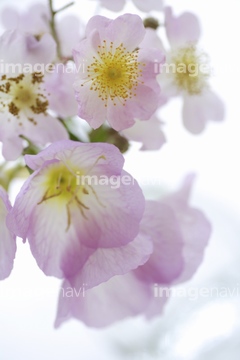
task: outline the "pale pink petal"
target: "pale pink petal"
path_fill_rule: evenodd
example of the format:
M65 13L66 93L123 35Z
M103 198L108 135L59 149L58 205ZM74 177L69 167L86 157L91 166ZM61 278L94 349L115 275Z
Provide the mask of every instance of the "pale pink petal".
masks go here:
M88 36L86 39L81 40L78 44L73 50L73 55L76 66L76 71L78 76L78 80L87 80L88 77L87 66L91 64L94 60L94 55L96 58L97 54L98 47L101 43L100 39L99 34L96 30L93 30ZM76 91L81 86L82 82L78 83L76 80Z
M93 146L93 144L87 143L82 143L80 147L79 142L75 142L70 140L65 140L56 142L36 155L25 155L25 159L26 163L31 169L36 170L40 168L45 162L53 159L60 160L64 162L68 162L70 160L80 168L83 167L91 169L95 161L100 157L107 154L103 160L99 160L98 167L99 167L101 163L105 165L106 170L109 166L111 170L111 174L115 174L115 175L120 173L124 163L124 159L121 154L119 150L115 147L111 145L111 152L109 152L109 144L103 143L98 143L97 146Z
M167 36L170 43L173 48L184 46L188 43L194 43L198 42L201 34L201 30L199 21L197 17L193 14L189 12L184 12L181 16L175 17L172 13L172 9L169 7L165 7L165 23Z
M162 0L133 0L133 2L138 9L144 12L157 11L162 11L163 7L163 3Z
M13 115L9 114L0 114L0 141L3 143L2 152L3 155L6 160L15 160L21 155L24 145L23 139L19 136L23 136L33 142L37 146L41 147L49 143L63 139L68 139L69 135L65 128L59 120L49 115L39 114L35 115L34 122L29 120L30 117L25 117L22 122L20 126Z
M83 144L66 140L51 145L36 156L25 156L26 162L31 168L40 164L41 168L33 173L21 190L17 198L8 223L13 227L15 234L21 236L24 240L27 236L33 254L40 268L48 275L53 275L59 277L73 276L82 269L88 258L95 250L102 248L111 248L120 247L132 241L139 232L139 224L143 214L145 202L140 188L133 178L122 170L123 157L117 148L109 144ZM60 192L48 197L49 185L49 171L58 171L59 166L64 167L74 181L72 173L75 177L76 169L80 168L86 174L97 177L97 183L83 182L84 192L81 187L75 189L72 197L65 199L64 190L60 187ZM120 182L114 182L110 181L102 183L100 181L102 174L108 179L114 175ZM76 205L80 202L74 202L75 196L80 191L82 208ZM121 178L128 176L129 184L125 184ZM136 266L136 260L132 258L132 267ZM67 187L68 193L72 189Z
M50 34L46 33L39 39L41 40L36 40L35 37L29 35L26 40L26 51L25 62L28 62L33 64L37 63L44 64L48 64L52 62L55 58L56 56L56 44L53 38Z
M67 215L66 209L61 207L53 198L49 207L45 202L41 203L45 191L42 185L44 180L44 171L47 167L52 165L54 161L47 163L44 169L33 174L27 180L16 199L13 210L8 218L8 225L18 236L22 237L24 241L28 237L32 253L36 260L40 268L44 271L46 275L52 275L58 277L63 277L64 275L61 265L62 257L66 253L69 246L74 247L76 252L80 253L79 259L79 263L84 262L91 251L84 248L78 240L74 227L70 227L66 233ZM78 250L80 246L82 251Z
M133 51L140 43L143 39L145 34L145 29L143 25L142 19L137 15L129 14L125 14L118 17L114 20L110 20L104 17L98 15L91 18L88 23L86 32L87 36L92 31L96 29L100 35L101 41L106 40L110 42L112 41L116 47L122 43L129 51ZM131 34L131 36L128 35Z
M8 229L6 222L6 218L8 214L11 209L11 205L8 199L8 196L5 190L0 186L0 280L2 280L9 276L12 270L16 251L16 238L13 234L10 227Z
M57 113L59 116L64 118L67 117L76 116L78 107L75 97L73 86L76 76L74 69L69 67L62 64L57 63L52 73L46 76L45 85L46 90L49 95L48 99L49 103L49 108Z
M141 48L139 52L138 61L139 61L144 64L144 66L142 70L142 78L145 86L149 86L153 89L159 94L160 94L160 88L158 83L156 80L157 75L159 74L161 70L161 64L162 66L165 62L165 55L160 49L152 48Z
M36 125L29 121L22 125L22 129L21 134L32 141L36 145L42 146L53 142L61 140L68 139L69 136L67 131L61 122L57 119L49 115L40 114L35 117Z
M32 34L35 35L41 35L44 33L50 33L50 28L49 24L50 18L50 12L49 7L45 5L40 3L36 3L28 8L26 12L20 15L20 19L19 30L23 32L27 32Z
M142 217L144 210L144 203L142 197L142 192L137 183L128 173L123 171L114 177L110 178L109 183L104 183L95 184L93 179L90 191L97 194L97 198L93 196L84 198L84 204L90 209L86 213L86 219L80 216L76 212L72 214L72 218L79 236L83 244L94 249L98 247L106 248L117 247L127 244L136 237L139 231L139 223ZM103 164L100 168L94 167L94 172L89 172L90 176L95 174L100 178L104 168ZM122 180L126 176L128 180L128 184L124 185ZM111 177L109 170L104 170L104 174ZM131 213L131 222L129 219Z
M159 95L151 88L147 86L139 84L135 92L136 96L126 102L125 106L118 102L117 102L115 107L111 101L109 101L107 111L107 119L110 124L115 130L120 131L130 127L134 124L134 118L137 118L141 120L148 120L153 115L156 110L158 106Z
M76 255L72 252L71 262L66 262L62 265L64 270L65 276L68 279L72 286L77 287L84 283L90 288L94 287L116 275L123 275L132 270L145 263L148 259L153 250L153 246L152 242L148 236L142 235L140 234L131 242L121 247L115 248L102 248L98 249L90 255L83 267L80 265ZM78 268L78 273L72 277L73 272L74 271ZM76 266L73 266L75 262Z
M164 202L173 209L179 223L184 242L183 252L184 264L183 270L180 276L176 281L176 283L185 281L191 278L201 263L204 255L204 251L208 243L211 233L211 226L205 215L199 210L188 205L188 201L193 183L194 179L194 175L188 175L186 178L180 190L174 194L164 199Z
M56 53L56 44L51 35L49 34L44 34L39 41L33 35L27 34L22 34L16 30L7 30L0 38L0 51L2 59L4 63L17 64L21 66L28 64L32 65L39 64L47 64L52 61L55 57Z
M61 46L61 53L64 57L68 57L72 56L72 51L73 49L78 43L82 37L84 35L79 32L81 31L83 26L80 22L79 18L73 15L69 15L59 20L56 25L56 29L58 34Z
M98 328L106 326L130 316L135 316L145 311L150 301L152 294L151 288L137 279L132 272L131 272L123 276L115 276L107 282L84 292L80 288L75 289L75 296L66 297L65 295L70 289L74 290L67 281L64 282L60 291L57 317L55 322L55 326L58 327L65 321L72 317L79 319L89 326ZM76 295L77 292L80 296Z
M99 96L97 91L91 90L90 91L91 85L90 83L85 83L83 87L80 84L79 88L76 80L74 87L76 91L76 99L78 102L78 116L87 121L92 128L96 129L104 123L106 119L107 110L102 100Z
M14 234L22 238L24 242L26 241L28 230L29 232L29 226L34 207L36 203L40 202L44 194L44 188L40 186L34 187L31 182L33 179L36 184L38 184L36 179L34 179L38 172L39 170L37 172L29 176L22 187L21 192L27 195L21 198L21 194L19 193L15 201L14 208L9 215L7 221L8 227L11 228ZM34 201L31 200L34 199Z
M210 90L206 90L206 91L199 95L185 96L184 100L183 111L183 122L187 130L194 134L198 134L203 131L208 121L212 120L213 121L223 121L225 114L225 110L224 105L222 101L215 93Z
M139 46L141 48L155 48L159 49L164 53L165 53L165 49L163 45L162 41L157 34L157 31L151 28L146 28L146 33L142 41Z
M159 316L163 314L164 307L168 300L169 299L168 292L164 291L161 292L161 287L164 288L164 284L162 287L158 284L154 284L151 288L152 290L152 294L151 299L144 313L145 317L149 320L157 316ZM169 296L170 294L170 288L166 288L169 289Z
M154 246L152 254L147 262L142 266L135 270L135 274L143 281L149 283L168 284L172 282L180 275L183 269L183 258L181 254L183 248L184 242L178 220L173 210L168 206L155 201L147 201L144 216L142 220L140 229L141 233L150 236Z
M8 137L3 139L2 142L2 154L4 158L8 161L12 161L17 159L21 154L23 149L23 142L21 138L15 136L13 137Z
M161 122L156 116L152 116L148 121L142 121L136 120L135 124L131 127L122 131L122 134L129 140L136 141L142 143L140 150L157 150L161 148L165 144L166 140L165 136L161 128Z
M18 12L15 9L11 8L4 8L1 12L1 22L3 26L6 30L10 30L18 28L20 20Z

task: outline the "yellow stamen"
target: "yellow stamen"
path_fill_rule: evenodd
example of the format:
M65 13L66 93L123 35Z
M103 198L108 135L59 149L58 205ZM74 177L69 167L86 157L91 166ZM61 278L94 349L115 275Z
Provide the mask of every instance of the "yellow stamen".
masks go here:
M209 67L206 71L206 67L207 63L206 59L206 55L198 52L194 46L191 46L179 49L173 54L171 59L171 63L175 64L174 79L175 83L179 89L186 91L190 95L196 95L201 93L208 85L207 81L210 75Z
M43 75L37 72L30 74L21 74L16 77L8 77L5 75L2 76L0 82L0 110L7 111L18 119L20 119L20 113L25 111L33 113L33 115L38 114L46 114L48 107L48 101L41 86L43 79ZM31 117L27 116L27 119L35 125L38 123Z
M109 99L116 105L118 101L123 105L125 105L126 101L136 95L136 90L139 83L144 83L141 79L142 73L142 68L146 65L138 61L138 50L131 52L127 51L123 44L121 44L115 48L112 41L108 47L108 45L105 39L102 45L98 46L97 56L93 58L93 62L87 67L88 79L82 86L89 82L91 82L90 90L96 91L106 107Z

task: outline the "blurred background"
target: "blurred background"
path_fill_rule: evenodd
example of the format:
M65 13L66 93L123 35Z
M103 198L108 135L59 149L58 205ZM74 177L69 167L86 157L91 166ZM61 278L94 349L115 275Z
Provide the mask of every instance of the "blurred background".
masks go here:
M138 153L138 145L134 146L126 156L126 170L140 181L148 198L157 198L164 189L172 191L177 188L185 175L190 172L195 172L197 177L191 200L192 205L203 210L213 224L213 233L202 264L195 276L189 282L180 285L181 289L185 289L188 296L172 296L165 307L164 315L148 323L140 317L127 320L102 330L91 329L72 319L56 331L53 327L56 310L58 292L60 281L45 276L37 266L27 246L18 241L18 249L13 272L9 278L0 282L0 360L26 359L45 360L81 360L159 359L164 360L239 360L240 348L240 164L240 125L239 92L240 76L239 21L240 5L239 0L218 1L186 0L166 0L165 3L173 7L176 15L186 11L192 11L199 17L202 25L202 36L200 46L209 54L214 71L211 81L213 87L226 103L226 118L223 124L209 124L203 135L195 136L188 133L181 124L181 101L177 99L171 101L161 112L161 118L166 124L164 130L169 141L159 152ZM96 0L76 0L76 5L65 12L78 15L85 23L93 14L100 13ZM34 1L1 0L0 9L10 6L24 9ZM190 296L190 289L201 289L208 288L211 294L207 296ZM54 8L59 8L68 2L64 0L54 0ZM128 4L123 11L138 13L132 5ZM101 10L101 14L114 18L117 14ZM12 191L12 199L18 191L20 183L16 183Z

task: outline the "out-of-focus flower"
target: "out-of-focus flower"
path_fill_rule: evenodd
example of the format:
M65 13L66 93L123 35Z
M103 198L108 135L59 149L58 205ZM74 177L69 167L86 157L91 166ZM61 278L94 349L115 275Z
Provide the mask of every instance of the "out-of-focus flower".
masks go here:
M6 218L8 214L12 207L9 201L8 196L5 190L0 186L0 280L2 280L9 276L12 270L16 251L16 238L13 234L10 228L7 227L6 222Z
M51 20L50 12L48 7L40 3L36 3L28 8L26 12L21 13L15 9L10 7L3 9L1 16L1 21L6 30L11 30L15 29L21 32L31 34L37 38L37 39L41 39L42 36L47 33L51 34L50 20ZM56 32L59 39L61 50L61 55L66 58L72 56L72 50L75 45L80 41L83 32L82 27L83 27L78 18L72 15L68 15L59 19L59 21L56 21Z
M72 317L79 319L89 326L102 327L127 317L142 314L149 318L160 314L164 304L167 300L167 296L158 297L158 288L189 279L195 272L200 264L211 232L211 227L207 219L201 211L192 207L188 203L189 194L192 186L193 176L191 175L186 178L182 187L179 191L158 201L147 201L144 215L141 224L139 234L133 243L145 238L149 237L153 244L153 252L148 261L143 265L123 276L115 276L108 281L90 289L85 288L84 294L80 291L84 285L82 278L77 276L64 282L59 297L58 311L55 325L57 326ZM73 296L64 296L71 288Z
M45 87L43 73L36 70L34 71L36 64L44 65L51 61L55 54L56 47L52 38L49 34L45 34L38 42L32 35L23 35L14 30L5 32L0 39L0 51L3 62L1 64L2 71L0 81L0 140L3 144L2 154L8 160L14 160L21 155L23 147L22 135L37 145L45 145L50 142L68 138L68 134L63 126L59 121L48 114L49 105L48 96Z
M156 61L160 64L164 61L164 57L159 49L136 49L143 39L146 32L141 19L138 15L126 14L114 20L111 20L101 16L96 16L90 19L86 29L86 39L81 41L78 46L74 51L74 57L78 71L78 75L74 85L79 106L79 116L87 121L93 128L97 128L107 120L114 129L118 131L131 127L134 123L134 119L147 120L151 117L158 107L160 88L156 80L157 72L156 74L154 65Z
M46 74L45 81L45 87L48 94L49 108L55 112L61 117L69 117L77 115L78 108L74 92L73 85L76 75L75 67L73 66L73 62L68 62L67 64L59 63L54 64L52 73Z
M135 124L132 127L122 131L121 133L129 140L130 140L142 143L140 150L157 150L161 148L165 144L166 140L165 136L161 128L162 122L156 117L158 116L154 115L148 121L144 121L136 120Z
M149 241L139 241L139 248L135 248L134 244L130 246L129 255L125 257L124 246L131 243L139 232L139 225L143 215L145 202L142 192L135 180L127 173L123 169L124 158L115 146L101 143L87 144L65 140L53 144L35 156L25 155L27 166L35 171L26 182L18 195L12 212L9 217L9 224L17 235L24 239L28 238L32 252L40 268L48 275L69 279L77 273L89 286L93 286L117 274L123 274L135 268L146 261L152 249Z
M206 54L198 49L197 44L200 37L200 26L197 17L193 14L187 12L178 17L173 16L171 8L167 7L165 10L165 18L166 32L171 48L166 57L166 62L162 69L162 74L159 75L159 79L162 89L162 96L166 98L180 95L183 99L183 122L187 130L194 134L201 133L204 129L208 120L221 121L224 119L224 105L220 98L211 90L209 82L211 71L208 58Z
M149 1L143 0L132 0L135 6L140 10L144 12L157 11L161 11L163 8L163 4L162 0L147 0ZM99 0L102 6L112 11L116 11L116 12L120 11L124 8L126 1L124 0Z

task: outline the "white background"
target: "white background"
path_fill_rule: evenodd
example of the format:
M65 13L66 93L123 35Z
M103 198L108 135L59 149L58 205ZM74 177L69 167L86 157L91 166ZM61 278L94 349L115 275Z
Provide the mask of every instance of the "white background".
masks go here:
M145 323L142 318L128 320L104 330L93 330L74 320L65 324L58 330L52 329L56 310L59 280L45 277L38 268L30 253L27 245L22 245L19 239L17 256L11 277L0 283L0 360L26 359L33 360L76 360L161 359L166 360L239 359L240 347L240 195L239 187L240 181L240 124L239 97L240 75L239 28L240 4L239 0L218 1L214 0L168 0L167 4L173 6L176 13L188 10L197 14L201 20L203 32L201 46L210 55L215 74L212 79L212 85L226 103L226 118L223 124L210 124L202 135L197 137L189 134L182 128L180 114L181 104L180 100L173 100L160 116L166 123L165 129L169 142L160 152L142 153L133 150L126 158L126 169L142 182L152 178L159 183L159 187L151 188L145 186L146 194L152 197L159 195L163 187L171 189L177 186L185 174L193 171L198 174L192 198L194 206L202 208L213 224L213 234L203 264L193 279L184 287L228 287L232 290L237 289L238 296L201 298L194 301L187 298L173 297L166 306L164 316L150 323ZM96 1L78 0L76 8L68 11L77 14L86 22L96 9ZM1 0L1 6L13 4L18 7L25 7L32 1ZM56 9L67 2L55 0ZM115 18L115 13L101 12ZM135 11L134 7L129 7L130 11Z

